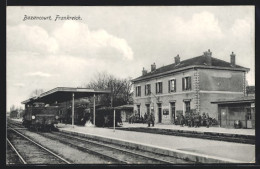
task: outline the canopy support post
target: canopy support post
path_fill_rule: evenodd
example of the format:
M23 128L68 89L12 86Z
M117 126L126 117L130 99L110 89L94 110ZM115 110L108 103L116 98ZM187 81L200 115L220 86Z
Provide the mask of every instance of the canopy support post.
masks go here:
M72 93L72 126L74 129L74 93Z
M93 107L93 123L95 127L95 112L96 114L95 109L95 94L94 92L94 96Z

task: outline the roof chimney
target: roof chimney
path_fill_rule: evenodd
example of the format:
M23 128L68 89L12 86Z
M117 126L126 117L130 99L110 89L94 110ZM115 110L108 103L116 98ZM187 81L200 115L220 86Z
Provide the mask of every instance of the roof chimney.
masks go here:
M231 66L235 66L235 56L236 56L233 51L230 56L230 60Z
M143 66L142 75L146 75L147 74L147 70L143 69L145 68Z
M208 51L204 52L204 56L206 57L206 64L210 66L212 65L212 53L209 48Z
M154 62L151 66L151 71L155 71L156 70L156 66Z
M179 53L175 58L174 56L175 62L176 65L181 62L180 61Z

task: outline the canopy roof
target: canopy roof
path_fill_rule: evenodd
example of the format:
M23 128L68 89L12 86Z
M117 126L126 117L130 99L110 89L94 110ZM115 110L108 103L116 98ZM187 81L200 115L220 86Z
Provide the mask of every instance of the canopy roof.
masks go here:
M231 99L222 99L210 102L213 104L224 104L239 103L254 103L255 101L255 97L253 96L246 96L242 97L239 97Z
M116 107L115 108L115 109L126 110L126 109L133 110L134 109L134 105L127 104L129 105L123 105Z
M43 93L38 96L30 98L29 99L22 102L20 103L25 104L31 104L37 102L43 102L47 104L54 103L57 101L58 103L67 101L72 100L72 95L74 92L74 99L85 98L83 97L88 97L101 94L108 94L112 92L109 90L98 90L87 88L80 88L62 87L58 87Z

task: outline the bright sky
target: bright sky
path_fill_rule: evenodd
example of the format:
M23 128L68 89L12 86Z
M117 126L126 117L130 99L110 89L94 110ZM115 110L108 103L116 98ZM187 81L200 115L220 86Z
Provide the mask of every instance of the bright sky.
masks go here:
M236 64L250 68L247 78L249 85L255 85L255 40L254 6L217 6L213 7L207 6L190 6L128 7L9 7L7 9L7 111L11 105L22 106L20 102L28 99L31 92L36 89L49 90L56 87L78 87L83 86L93 79L96 72L105 71L121 78L128 77L136 78L141 75L142 67L150 71L151 64L155 62L157 68L174 62L174 57L179 53L181 60L201 55L209 49L213 52L211 56L230 62L230 55L233 50L236 55ZM55 21L56 15L65 16L80 16L83 20L75 21ZM53 20L29 20L23 21L24 15L31 16L51 16Z

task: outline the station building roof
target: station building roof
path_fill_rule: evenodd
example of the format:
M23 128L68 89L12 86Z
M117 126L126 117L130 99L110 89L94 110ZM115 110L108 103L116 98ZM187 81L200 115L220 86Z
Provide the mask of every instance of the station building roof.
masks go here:
M225 70L242 71L246 72L250 70L251 69L247 68L237 65L232 65L231 63L212 57L211 58L211 65L207 65L207 59L205 55L200 55L202 56L199 56L184 60L177 64L175 63L164 66L161 67L154 70L155 71L147 72L146 74L132 80L134 82L136 82L141 80L148 79L159 76L164 75L170 73L177 72L189 69L195 68L218 69Z
M53 103L57 101L58 103L67 101L72 100L72 95L74 92L74 99L78 99L81 98L94 96L95 93L95 95L104 94L108 94L112 92L109 90L98 90L87 88L81 88L63 87L58 87L43 93L38 96L30 98L20 103L25 104L31 104L37 102L43 102L47 104Z
M225 104L240 103L254 103L255 101L255 97L253 96L245 96L243 97L239 97L231 99L222 99L211 102L211 103L216 104Z

